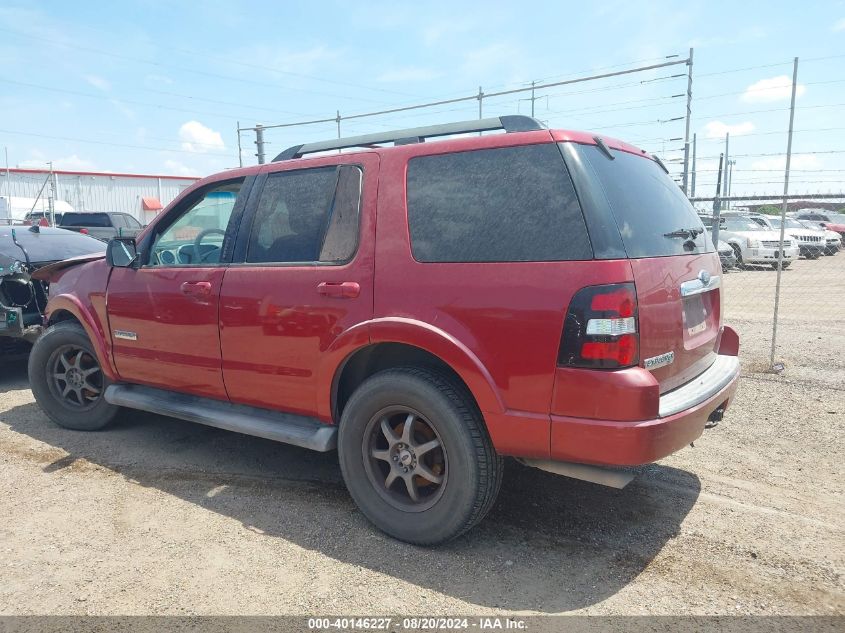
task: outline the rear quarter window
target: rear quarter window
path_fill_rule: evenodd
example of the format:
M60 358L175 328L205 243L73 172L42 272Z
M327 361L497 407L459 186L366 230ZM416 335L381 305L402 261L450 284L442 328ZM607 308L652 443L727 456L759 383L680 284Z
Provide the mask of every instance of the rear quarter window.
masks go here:
M412 251L415 259L422 262L505 262L583 260L592 258L592 252L583 216L573 186L559 150L553 143L417 157L409 161L407 175L407 208Z

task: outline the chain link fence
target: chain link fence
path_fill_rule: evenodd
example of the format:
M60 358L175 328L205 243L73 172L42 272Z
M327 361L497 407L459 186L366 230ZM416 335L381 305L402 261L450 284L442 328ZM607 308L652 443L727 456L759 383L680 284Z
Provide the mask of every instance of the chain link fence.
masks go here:
M713 203L713 198L694 198L703 221L719 244L723 270L723 313L726 322L753 336L742 337L747 341L754 341L752 348L743 350L753 369L777 371L792 360L802 335L837 327L845 314L845 195L790 196L784 217L782 199L732 199L721 201L721 209L704 211L701 206Z

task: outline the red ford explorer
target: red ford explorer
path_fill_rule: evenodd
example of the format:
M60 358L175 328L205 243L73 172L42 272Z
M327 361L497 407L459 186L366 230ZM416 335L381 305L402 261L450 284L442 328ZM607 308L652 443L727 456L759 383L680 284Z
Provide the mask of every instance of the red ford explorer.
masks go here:
M722 416L735 391L739 369L737 334L722 323L719 257L692 206L658 160L623 142L589 134L548 129L526 116L496 118L293 146L268 164L215 174L187 189L138 237L111 240L105 257L91 256L47 266L34 275L50 282L47 328L30 355L29 374L37 402L55 422L70 429L100 430L125 406L323 451L337 450L346 485L363 513L379 528L401 540L431 545L462 534L485 516L498 494L504 455L561 474L622 487L631 477L616 466L653 462L687 446ZM429 138L463 134L438 143ZM505 133L466 136L494 129Z

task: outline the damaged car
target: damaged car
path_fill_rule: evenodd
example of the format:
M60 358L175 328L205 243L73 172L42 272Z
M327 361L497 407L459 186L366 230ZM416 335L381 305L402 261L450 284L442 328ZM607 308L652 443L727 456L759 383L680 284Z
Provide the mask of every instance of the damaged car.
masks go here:
M62 229L36 226L0 226L0 355L25 351L28 347L41 333L43 311L47 303L48 282L32 279L31 275L40 268L63 260L104 256L106 244L101 241L85 235Z

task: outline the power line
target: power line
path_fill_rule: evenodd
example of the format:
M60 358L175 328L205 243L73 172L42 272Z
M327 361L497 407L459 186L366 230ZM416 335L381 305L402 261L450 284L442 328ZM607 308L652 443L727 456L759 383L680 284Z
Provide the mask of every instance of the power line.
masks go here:
M355 114L342 117L338 116L334 117L290 123L268 125L262 126L263 130L290 127L343 120L358 119L406 111L462 102L469 102L482 99L521 93L542 88L546 88L583 82L657 69L680 64L686 64L688 60L680 60L660 63L648 66L618 71L593 76L555 82L541 86L525 87L495 92L484 93L480 89L478 94L407 106L386 109L381 111ZM255 130L254 126L240 129L243 130Z
M147 107L194 114L199 114L231 120L237 120L241 115L227 114L190 109L164 105L156 103L151 103L115 97L110 97L104 94L94 94L68 89L60 88L25 82L0 77L0 82L33 88L42 90L67 94L88 98L110 101L114 101Z
M267 88L266 82L248 79L244 77L239 77L210 72L197 69L164 64L160 62L107 51L100 49L72 44L49 38L45 38L8 29L0 28L0 32L10 33L21 37L48 42L72 49L104 56L151 65L156 67L175 70L224 80L256 85ZM343 99L352 99L358 101L374 103L384 103L384 100L375 100L358 97L352 97L348 95L340 95L289 86L277 86L278 88L320 96ZM362 88L363 86L352 84L356 87Z
M70 137L49 135L29 132L24 132L0 129L0 133L35 137L56 140L60 140L91 144L144 150L151 151L163 151L208 156L224 156L228 158L232 157L232 153L208 152L203 152L199 153L185 150L146 146L100 141Z

